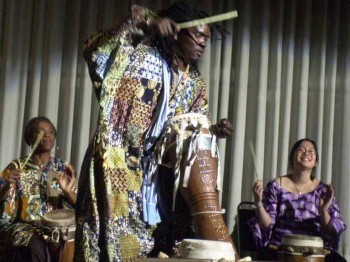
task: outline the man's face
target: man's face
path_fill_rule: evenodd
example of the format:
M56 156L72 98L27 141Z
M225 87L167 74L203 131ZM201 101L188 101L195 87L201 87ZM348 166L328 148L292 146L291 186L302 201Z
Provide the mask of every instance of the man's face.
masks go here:
M46 121L40 121L34 125L32 132L32 138L31 145L33 145L37 139L38 136L41 130L42 131L44 132L43 138L42 139L38 145L37 152L50 152L54 146L56 137L56 134L54 126L50 123Z
M210 29L208 25L201 25L191 28L185 29L179 34L178 39L178 47L190 63L197 62L204 52L207 42L211 37L211 33Z

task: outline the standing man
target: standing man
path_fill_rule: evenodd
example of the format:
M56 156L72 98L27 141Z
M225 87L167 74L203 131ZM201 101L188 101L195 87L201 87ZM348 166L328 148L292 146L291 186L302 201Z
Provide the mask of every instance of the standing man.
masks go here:
M205 82L198 70L196 64L204 52L207 42L211 38L212 29L207 25L196 26L188 29L180 30L177 23L189 21L206 17L208 15L190 6L183 0L175 3L168 9L157 14L141 6L133 6L129 17L111 29L98 32L88 39L84 46L84 56L87 62L90 74L100 106L97 130L86 153L80 174L76 214L77 220L75 261L126 261L145 256L152 250L154 243L151 233L154 228L142 216L144 212L151 213L143 209L142 183L148 170L145 164L145 157L153 148L160 135L165 121L174 116L191 112L195 113L208 114L208 107ZM212 126L212 131L219 137L226 137L232 134L231 124L226 120L222 120L217 124Z

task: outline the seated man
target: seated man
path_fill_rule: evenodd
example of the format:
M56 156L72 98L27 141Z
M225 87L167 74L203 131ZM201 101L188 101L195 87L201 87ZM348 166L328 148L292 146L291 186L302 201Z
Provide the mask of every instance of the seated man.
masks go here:
M55 145L56 133L56 129L49 119L45 117L35 117L29 121L26 127L24 137L27 144L32 147L32 154L26 157L13 160L0 175L0 232L6 243L15 253L10 255L17 261L54 261L58 259L59 254L55 252L50 253L48 246L42 237L43 233L41 224L43 216L47 213L55 209L70 208L74 207L76 201L75 172L72 166L68 163L60 159L51 156L51 151Z

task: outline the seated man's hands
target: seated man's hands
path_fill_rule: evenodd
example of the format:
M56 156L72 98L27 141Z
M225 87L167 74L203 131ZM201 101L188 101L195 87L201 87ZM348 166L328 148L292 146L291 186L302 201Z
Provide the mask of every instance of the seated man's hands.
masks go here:
M13 185L17 183L17 181L19 181L21 177L21 170L14 167L13 167L5 169L2 175L5 182L0 184L0 205L6 199L8 192L10 189L10 185Z
M13 184L20 180L21 174L21 170L19 169L14 168L14 169L9 170L8 177L4 179L10 184Z
M71 165L67 165L65 170L66 171L62 173L59 178L59 185L63 192L66 193L72 191L74 191L75 177L76 177L75 172L72 166Z

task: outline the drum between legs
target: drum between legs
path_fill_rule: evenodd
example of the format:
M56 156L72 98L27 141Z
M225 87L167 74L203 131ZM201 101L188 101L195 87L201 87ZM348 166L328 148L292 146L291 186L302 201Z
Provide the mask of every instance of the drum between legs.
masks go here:
M161 155L162 163L171 169L174 176L174 196L180 193L187 205L193 221L196 237L200 239L230 242L237 252L222 215L217 189L218 173L218 161L215 137L210 134L208 123L204 125L194 125L186 119L184 122L177 118L175 128L169 128L164 135L166 139L161 139L161 148L166 149L161 151L166 153ZM161 174L165 169L159 169L159 176L169 176L169 174ZM175 212L177 211L177 207L175 207ZM175 204L175 198L173 200Z

